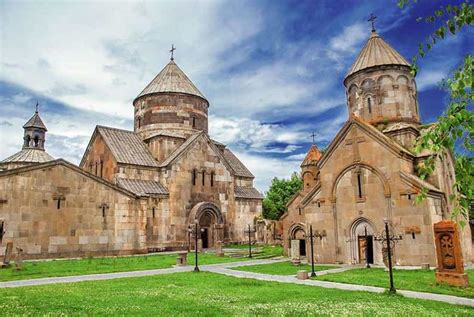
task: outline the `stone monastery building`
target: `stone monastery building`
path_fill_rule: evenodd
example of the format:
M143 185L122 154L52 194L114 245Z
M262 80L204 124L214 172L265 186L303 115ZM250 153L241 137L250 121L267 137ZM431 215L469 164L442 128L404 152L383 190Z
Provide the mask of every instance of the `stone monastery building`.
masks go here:
M262 196L253 186L254 176L225 145L211 139L208 134L208 114L209 102L172 59L133 101L135 125L133 131L101 126L96 127L79 167L62 159L54 159L45 150L46 128L37 111L24 126L24 141L22 150L0 162L0 252L4 252L6 243L11 241L25 250L26 257L35 258L144 253L152 251L186 249L190 238L188 227L196 222L200 225L199 245L206 249L218 243L243 242L245 237L244 229L261 215Z
M366 251L370 263L383 264L385 251L380 242L373 240L384 228L384 219L388 220L389 226L393 233L402 235L402 240L397 243L394 249L394 261L399 265L419 265L426 262L436 267L436 258L433 225L443 219L449 219L452 208L449 199L455 178L452 153L446 151L443 160L436 161L436 169L432 176L425 181L419 178L416 173L418 164L422 164L429 154L415 155L412 148L415 138L429 127L421 124L418 107L416 82L410 72L410 64L373 30L369 38L344 80L346 91L349 118L323 154L313 144L301 166L303 187L289 202L287 212L281 218L285 249L288 254L307 256L310 250L307 238L310 225L318 237L314 241L315 262L365 263ZM461 233L463 254L466 262L472 261L471 235L469 225ZM415 198L423 188L428 188L427 199L420 204L415 204ZM367 229L368 239L364 238Z

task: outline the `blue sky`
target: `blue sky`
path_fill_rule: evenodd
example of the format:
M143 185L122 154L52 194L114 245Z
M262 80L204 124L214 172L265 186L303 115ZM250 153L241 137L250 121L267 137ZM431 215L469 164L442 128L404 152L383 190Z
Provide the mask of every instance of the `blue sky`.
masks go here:
M139 2L91 1L82 3L72 1L12 2L0 0L0 130L2 142L0 158L4 158L21 149L23 131L21 127L32 114L37 98L41 104L40 113L48 128L46 149L52 155L78 164L96 124L132 129L133 110L131 102L146 85L169 61L169 50L172 43L177 47L175 57L178 64L210 101L209 135L231 148L256 176L256 187L265 192L273 176L288 177L299 165L311 143L310 133L317 132L317 146L325 147L347 119L347 113L343 78L371 33L367 18L371 12L378 16L376 27L380 35L409 60L416 53L418 43L427 38L433 26L416 22L416 18L432 12L445 1L419 0L417 4L402 11L396 5L396 1L334 1L161 1ZM433 122L446 106L446 94L436 84L462 62L462 55L473 51L472 30L443 41L420 63L421 70L417 77L421 115L424 122Z

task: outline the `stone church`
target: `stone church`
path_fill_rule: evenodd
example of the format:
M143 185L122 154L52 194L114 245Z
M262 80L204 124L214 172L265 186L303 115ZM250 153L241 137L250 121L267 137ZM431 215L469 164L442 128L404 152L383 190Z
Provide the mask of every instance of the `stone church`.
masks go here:
M199 247L210 248L219 243L239 243L245 240L245 228L261 216L262 196L253 186L254 176L227 146L212 139L208 136L208 114L209 102L172 59L133 101L134 113L134 131L102 126L96 126L79 166L50 156L45 150L46 128L37 111L24 126L24 140L22 150L0 162L0 255L5 249L6 243L10 241L24 249L28 258L68 257L142 253L167 250L187 249L192 239L188 229L197 222L200 226Z
M416 81L410 72L410 64L373 30L368 40L344 79L349 118L322 154L314 144L301 165L303 188L288 202L288 211L281 217L285 252L308 257L310 250L308 237L310 224L316 237L314 243L315 261L325 263L365 263L367 256L370 263L383 264L382 244L374 239L384 228L384 220L388 221L390 230L402 238L393 249L395 263L399 265L419 265L426 262L436 266L436 255L434 239L433 224L449 217L453 207L449 200L455 178L453 153L446 151L443 160L436 161L436 170L429 179L423 180L416 175L417 167L428 157L429 153L415 154L412 148L415 138L430 126L421 123L417 99ZM472 261L471 236L469 226L465 226L462 232L462 245L465 261ZM427 199L419 204L415 203L416 197L424 187L428 189Z

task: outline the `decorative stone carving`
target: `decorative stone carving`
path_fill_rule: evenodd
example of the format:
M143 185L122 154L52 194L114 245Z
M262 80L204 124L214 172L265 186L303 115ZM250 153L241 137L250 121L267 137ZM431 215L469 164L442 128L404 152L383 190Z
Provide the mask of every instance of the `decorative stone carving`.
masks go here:
M438 282L443 282L457 286L466 286L468 283L468 276L464 272L463 259L457 224L451 220L443 220L434 224L435 243L436 245L438 268L437 267L436 278Z
M300 240L291 240L291 261L294 265L298 265L301 263L300 254Z

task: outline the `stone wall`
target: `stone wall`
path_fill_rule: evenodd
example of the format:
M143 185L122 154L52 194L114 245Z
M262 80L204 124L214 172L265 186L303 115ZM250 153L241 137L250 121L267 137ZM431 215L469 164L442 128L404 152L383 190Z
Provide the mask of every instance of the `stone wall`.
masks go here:
M90 173L103 178L107 180L112 182L114 179L114 177L118 170L116 161L112 153L104 141L101 135L98 132L93 143L90 145L88 154L85 158L81 164L81 168Z
M0 218L4 219L6 232L0 248L0 254L4 251L6 243L10 241L24 249L27 257L32 258L77 257L83 256L98 255L128 254L146 252L145 218L137 200L131 194L90 176L68 163L54 163L38 169L28 168L0 174L0 198L6 202L0 204Z
M135 100L134 104L135 112L135 132L140 132L144 133L146 137L161 130L174 131L182 132L188 134L201 130L208 133L208 109L209 105L207 101L199 97L191 95L175 93L147 95Z

